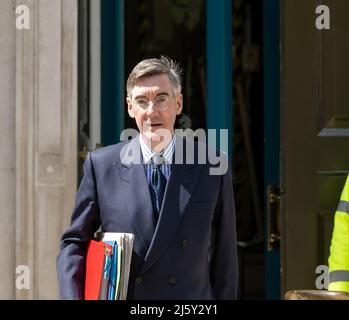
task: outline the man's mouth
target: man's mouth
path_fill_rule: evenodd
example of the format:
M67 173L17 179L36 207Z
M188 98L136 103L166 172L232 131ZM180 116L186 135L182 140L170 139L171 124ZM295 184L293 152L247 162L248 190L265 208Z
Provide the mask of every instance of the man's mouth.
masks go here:
M158 128L162 126L162 123L151 123L148 125L152 128Z

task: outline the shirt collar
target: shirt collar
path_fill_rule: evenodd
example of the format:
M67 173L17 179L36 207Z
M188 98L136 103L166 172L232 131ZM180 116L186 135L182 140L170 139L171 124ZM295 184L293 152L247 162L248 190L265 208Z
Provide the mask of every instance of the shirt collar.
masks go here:
M173 155L175 148L176 140L176 136L177 135L173 134L172 139L168 145L159 153L164 157L165 163L171 164L173 159ZM156 154L144 141L141 134L139 136L139 140L142 154L143 158L143 163L150 163L152 157Z

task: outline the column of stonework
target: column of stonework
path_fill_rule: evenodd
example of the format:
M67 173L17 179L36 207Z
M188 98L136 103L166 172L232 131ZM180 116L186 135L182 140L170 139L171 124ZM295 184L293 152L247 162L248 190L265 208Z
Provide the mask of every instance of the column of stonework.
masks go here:
M1 147L0 156L0 201L1 205L0 214L0 277L1 281L0 288L0 299L14 299L14 288L15 262L15 231L14 227L15 223L15 29L13 9L13 0L1 0L0 3L0 143Z
M15 226L16 232L15 265L29 266L30 289L14 287L16 299L58 299L58 292L56 270L56 257L58 253L60 235L69 223L76 188L77 138L77 0L21 0L16 3L29 6L31 30L16 30L16 147L16 203Z

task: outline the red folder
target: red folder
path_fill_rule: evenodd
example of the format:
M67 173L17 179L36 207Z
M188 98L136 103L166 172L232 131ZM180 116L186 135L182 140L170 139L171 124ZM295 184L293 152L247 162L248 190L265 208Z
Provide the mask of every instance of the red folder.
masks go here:
M112 250L112 246L109 245L101 241L90 240L87 245L86 262L85 277L85 281L84 300L98 300L99 296L102 278L105 256L105 250L107 249Z

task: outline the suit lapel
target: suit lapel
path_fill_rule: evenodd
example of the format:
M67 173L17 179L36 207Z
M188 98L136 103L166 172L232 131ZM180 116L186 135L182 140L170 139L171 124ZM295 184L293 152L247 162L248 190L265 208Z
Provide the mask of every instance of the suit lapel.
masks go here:
M143 242L146 249L149 248L155 229L155 224L156 224L151 201L148 184L146 180L144 168L141 160L139 143L138 138L134 138L129 144L125 145L124 152L132 152L132 156L128 156L128 160L132 159L135 161L121 161L115 165L117 173L121 179L122 183L120 186L120 191L121 191L131 219Z
M167 183L163 203L155 233L146 256L141 271L142 273L149 269L153 264L161 255L168 246L178 227L189 202L191 195L195 187L201 170L201 166L195 165L180 165L174 164L172 167L172 172Z
M171 170L171 174L166 187L162 207L157 225L156 224L148 184L146 180L144 168L142 162L140 147L138 138L134 138L130 143L125 145L125 150L119 155L128 154L125 161L120 161L120 163L114 163L118 178L122 181L120 188L131 219L144 244L145 248L148 249L141 271L143 273L151 267L167 248L175 233L179 225L187 207L198 180L202 167L196 164L173 164Z

